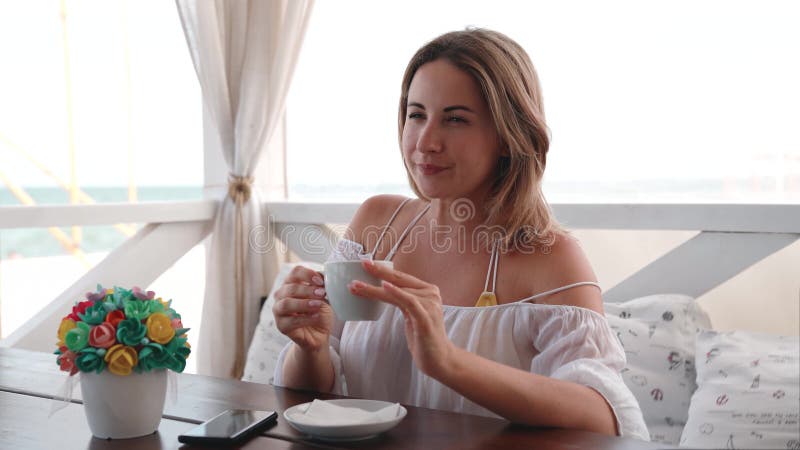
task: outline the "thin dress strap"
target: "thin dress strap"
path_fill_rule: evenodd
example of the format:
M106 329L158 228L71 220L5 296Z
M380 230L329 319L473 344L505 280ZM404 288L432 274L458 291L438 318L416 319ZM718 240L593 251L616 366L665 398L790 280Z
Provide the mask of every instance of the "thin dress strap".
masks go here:
M491 254L484 288L484 292L480 295L478 300L475 305L476 307L491 306L497 306L497 298L495 293L496 285L497 268L499 259L498 245L498 241L495 241L493 245ZM490 292L489 288L489 283L490 275L492 275L492 288Z
M418 213L405 229L394 246L388 254L384 260L386 261L390 261L402 243L404 239L411 229L431 207L430 202L423 210Z
M499 257L497 249L497 241L493 245L487 272L484 289L484 292L490 292L495 293L496 288L496 284L497 268ZM489 289L489 285L490 275L492 275L492 287L491 291Z
M373 260L376 252L379 247L381 242L389 227L393 222L398 214L405 204L411 200L411 198L405 198L401 203L396 209L384 227L373 249L369 254L369 259Z
M580 286L585 285L592 285L597 287L601 289L599 283L593 282L578 282L561 287L541 293L519 300L518 302L524 302L532 300L548 295L563 291L571 288Z

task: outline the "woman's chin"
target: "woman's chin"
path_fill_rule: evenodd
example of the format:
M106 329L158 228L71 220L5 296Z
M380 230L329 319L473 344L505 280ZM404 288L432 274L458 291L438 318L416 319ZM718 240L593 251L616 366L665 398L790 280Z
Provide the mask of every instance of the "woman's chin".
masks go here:
M441 187L427 186L417 184L417 187L424 197L430 200L435 199L447 198L450 190L442 189Z

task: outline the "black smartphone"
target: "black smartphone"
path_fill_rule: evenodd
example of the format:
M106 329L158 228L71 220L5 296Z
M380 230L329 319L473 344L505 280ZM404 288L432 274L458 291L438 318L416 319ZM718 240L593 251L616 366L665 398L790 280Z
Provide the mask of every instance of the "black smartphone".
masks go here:
M178 436L178 441L182 443L204 445L214 445L218 446L233 445L240 443L247 438L260 431L277 420L277 413L273 411L266 411L231 409L223 412L183 434Z

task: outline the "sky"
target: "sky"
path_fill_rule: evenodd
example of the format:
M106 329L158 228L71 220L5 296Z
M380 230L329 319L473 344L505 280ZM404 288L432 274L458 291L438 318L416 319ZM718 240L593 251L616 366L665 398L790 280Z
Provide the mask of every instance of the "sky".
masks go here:
M800 172L800 143L800 82L800 2L786 1L546 1L402 1L386 2L317 0L287 103L289 183L314 184L405 183L395 128L400 79L408 59L418 47L438 34L470 25L494 28L517 40L530 54L541 80L552 139L546 181L721 178ZM203 183L202 126L200 92L173 1L67 1L67 40L77 181L83 186L126 185L129 169L139 185L199 185ZM0 2L0 170L26 186L54 184L14 149L20 148L43 163L64 180L70 177L64 33L57 0Z

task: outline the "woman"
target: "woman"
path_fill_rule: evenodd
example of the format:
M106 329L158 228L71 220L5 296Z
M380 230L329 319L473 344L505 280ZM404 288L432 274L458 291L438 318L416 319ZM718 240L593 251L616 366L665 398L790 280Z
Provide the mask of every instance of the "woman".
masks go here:
M275 384L476 414L500 416L520 424L577 429L649 439L638 405L618 374L625 364L625 355L604 319L599 284L578 243L554 220L540 189L549 142L537 77L525 50L509 38L492 30L470 29L443 35L421 48L410 61L403 80L398 121L401 148L409 180L418 199L382 195L368 199L359 209L330 260L362 259L366 269L384 282L378 288L355 280L349 287L354 294L392 304L377 321L337 323L325 297L323 275L301 266L295 269L276 293L274 312L278 329L294 341L282 351L275 374ZM393 260L394 270L370 263L374 259Z

